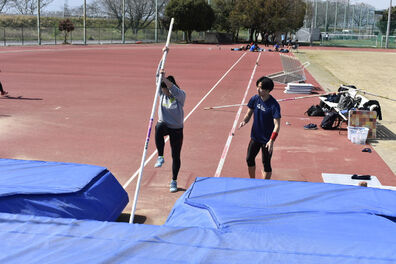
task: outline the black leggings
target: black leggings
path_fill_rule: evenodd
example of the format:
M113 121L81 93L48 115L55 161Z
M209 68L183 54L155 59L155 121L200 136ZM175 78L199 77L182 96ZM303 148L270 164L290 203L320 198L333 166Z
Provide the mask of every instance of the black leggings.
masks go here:
M158 153L159 156L163 156L164 150L165 141L164 140L164 136L169 135L173 162L172 163L172 180L177 180L178 173L180 169L181 163L180 157L183 140L183 128L176 129L168 128L163 122L158 122L155 128L155 140Z
M262 153L262 162L264 166L264 171L267 172L272 172L271 161L272 153L270 154L267 149L265 145L267 145L255 141L251 139L248 147L246 160L249 167L254 167L255 165L255 159L261 147Z

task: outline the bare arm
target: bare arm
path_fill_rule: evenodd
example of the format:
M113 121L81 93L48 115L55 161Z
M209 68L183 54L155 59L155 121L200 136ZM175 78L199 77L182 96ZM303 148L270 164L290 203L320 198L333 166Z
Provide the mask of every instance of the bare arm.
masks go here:
M254 109L249 108L243 119L243 121L239 124L239 128L240 128L247 124L248 123L252 116L254 111L252 110Z
M276 118L278 119L274 119L274 126L273 133L274 133L278 134L280 130L280 118ZM269 153L272 153L273 149L273 145L275 141L275 139L272 139L272 135L271 138L268 142L267 141L266 148L267 148Z

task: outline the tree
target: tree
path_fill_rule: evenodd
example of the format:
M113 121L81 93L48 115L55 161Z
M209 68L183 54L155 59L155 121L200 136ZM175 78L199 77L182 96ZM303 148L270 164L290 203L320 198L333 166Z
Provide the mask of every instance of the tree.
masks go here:
M59 31L63 31L64 33L64 44L65 44L69 43L67 41L68 33L74 30L74 25L70 19L66 19L59 22Z
M281 33L286 33L293 32L300 28L303 24L306 8L304 0L246 0L244 1L236 1L234 8L231 12L229 18L230 22L233 27L243 27L249 30L250 34L249 37L249 41L256 41L260 32L263 36L266 33L270 35L275 35Z
M380 20L377 25L380 30L383 33L381 34L386 34L387 29L388 15L389 9L385 10L387 11L384 11L382 16ZM390 35L392 35L394 30L396 29L396 7L392 7L391 12L391 18L390 31Z
M20 14L29 15L33 15L34 13L37 9L37 1L39 0L9 0L10 2L10 7L14 9ZM49 4L51 3L55 0L40 0L40 8L42 9L44 8Z
M186 41L191 43L191 37L192 31L205 31L211 29L212 26L215 20L214 10L207 4L205 0L170 0L165 10L165 15L169 23L171 17L175 19L174 29L178 30L182 30L186 35Z
M0 0L0 12L2 12L2 10L6 7L8 0Z
M155 18L155 8L156 0L125 0L125 29L132 28L136 34L140 29L145 28L153 22ZM90 4L91 6L95 6L96 10L101 9L104 14L109 17L117 19L118 23L118 27L121 28L122 22L122 0L97 0ZM166 2L165 0L158 0L158 12L161 12Z

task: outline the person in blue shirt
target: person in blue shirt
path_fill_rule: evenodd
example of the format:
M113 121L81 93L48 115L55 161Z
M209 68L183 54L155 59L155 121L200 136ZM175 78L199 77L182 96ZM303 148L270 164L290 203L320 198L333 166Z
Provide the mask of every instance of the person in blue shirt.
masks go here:
M262 162L264 166L264 179L270 179L272 175L271 159L273 151L273 146L280 129L281 112L279 103L269 94L273 89L274 85L273 81L267 77L263 76L258 79L256 83L258 94L253 96L250 100L247 106L249 108L247 112L239 126L240 128L246 125L254 114L253 124L251 131L251 139L248 146L246 161L247 161L249 177L251 178L255 178L256 165L255 164L255 159L261 148L262 154Z

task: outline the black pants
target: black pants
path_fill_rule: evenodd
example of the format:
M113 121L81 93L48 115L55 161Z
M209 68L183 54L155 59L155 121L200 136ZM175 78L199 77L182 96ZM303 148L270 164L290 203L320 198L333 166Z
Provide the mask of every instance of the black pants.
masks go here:
M4 92L1 82L0 83L0 91L2 95Z
M169 135L170 139L170 143L172 155L172 179L177 180L178 173L181 165L181 161L180 157L183 140L183 128L177 129L168 128L163 122L158 122L156 126L155 135L155 140L158 153L159 156L163 156L164 150L165 141L164 140L164 136Z
M267 172L272 172L271 162L272 152L271 155L268 151L268 150L264 144L257 142L251 139L248 147L246 160L249 167L254 167L255 165L255 159L261 147L262 153L262 162L264 167L264 171Z

